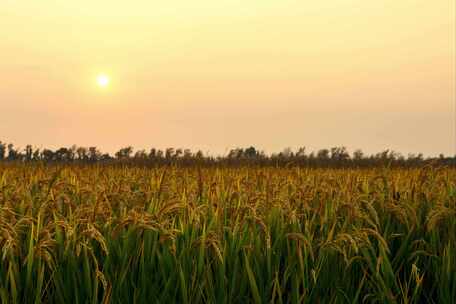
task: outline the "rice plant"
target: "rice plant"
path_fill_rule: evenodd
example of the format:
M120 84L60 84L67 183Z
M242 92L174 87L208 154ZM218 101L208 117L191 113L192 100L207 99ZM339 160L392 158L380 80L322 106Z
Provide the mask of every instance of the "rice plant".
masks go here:
M108 166L42 166L35 164L0 165L0 303L454 303L456 298L456 170L448 168L388 169L327 169L242 167L181 168L170 166L147 168Z

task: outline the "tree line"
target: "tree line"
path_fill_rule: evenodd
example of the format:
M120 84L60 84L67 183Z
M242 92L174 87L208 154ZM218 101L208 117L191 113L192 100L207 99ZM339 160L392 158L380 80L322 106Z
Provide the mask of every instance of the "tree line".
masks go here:
M366 167L383 165L404 166L419 166L428 164L451 165L456 165L456 157L447 157L442 154L438 157L425 157L421 154L410 154L406 156L391 150L386 150L373 154L366 154L361 150L356 150L350 154L346 147L335 147L308 152L304 146L294 151L289 147L278 153L267 154L263 151L259 150L252 146L245 148L233 148L225 156L212 156L199 150L195 152L189 149L176 148L141 150L135 150L130 146L122 148L113 155L101 152L97 147L83 147L74 145L70 147L64 147L54 150L46 148L41 149L28 145L23 149L15 147L13 144L0 142L0 162L33 162L56 163L111 163L147 165L179 164L184 165L229 165L233 166L244 165L285 166L291 165L315 167Z

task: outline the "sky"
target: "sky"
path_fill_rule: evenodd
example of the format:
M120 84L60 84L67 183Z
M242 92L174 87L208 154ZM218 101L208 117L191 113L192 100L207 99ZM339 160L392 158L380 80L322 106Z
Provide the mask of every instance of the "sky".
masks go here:
M21 148L30 143L36 147L93 146L111 153L129 144L138 149L181 147L220 155L232 148L252 145L269 153L304 146L309 150L345 145L351 151L359 148L368 153L391 149L405 154L422 152L426 155L454 155L456 147L455 97L456 8L454 0L321 0L217 0L168 1L140 0L121 1L95 0L62 1L52 0L1 0L0 5L0 141L14 143ZM111 80L105 88L97 85L97 77L102 74Z

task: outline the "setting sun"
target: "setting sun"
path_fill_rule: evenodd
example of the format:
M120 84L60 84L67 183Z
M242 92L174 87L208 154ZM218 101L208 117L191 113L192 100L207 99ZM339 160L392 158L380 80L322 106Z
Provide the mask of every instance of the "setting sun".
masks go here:
M101 74L97 76L97 82L98 86L103 87L107 87L109 84L110 80L108 76L104 74Z

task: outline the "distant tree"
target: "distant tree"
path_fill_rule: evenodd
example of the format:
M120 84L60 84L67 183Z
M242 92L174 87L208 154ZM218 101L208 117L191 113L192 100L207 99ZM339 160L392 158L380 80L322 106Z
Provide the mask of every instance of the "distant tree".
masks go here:
M4 160L6 156L6 144L5 144L0 141L0 160Z
M306 148L304 147L300 147L296 153L296 157L303 158L307 157L306 156Z
M183 157L186 159L190 159L192 157L192 153L190 149L184 149L183 153Z
M393 160L397 160L401 158L403 156L400 153L395 151L391 150L389 154L389 159Z
M226 156L215 157L204 153L200 150L194 153L189 149L177 148L167 148L165 151L153 148L148 153L144 150L139 150L134 153L132 146L127 146L114 154L118 162L128 160L129 164L138 164L143 165L149 163L163 164L200 165L206 166L217 165L255 165L260 166L267 165L281 166L288 165L295 166L326 167L330 166L337 167L353 166L360 167L371 167L380 165L414 167L426 164L456 165L456 157L446 157L442 153L438 157L424 158L423 154L409 154L407 158L398 153L391 150L385 150L375 154L366 155L360 150L355 150L351 156L345 147L334 147L330 149L323 149L307 154L305 147L301 147L294 153L290 147L279 153L273 153L268 155L252 146L245 148L236 148L229 150ZM47 162L71 162L76 159L85 162L111 161L115 162L114 158L107 153L102 154L96 147L78 147L74 145L69 148L62 147L55 151L48 149L33 149L32 145L27 145L23 151L16 149L13 144L5 144L0 141L0 160L42 161Z
M259 154L259 152L255 149L256 148L252 146L250 147L245 149L244 154L245 157L248 158L256 158Z
M330 151L327 149L322 149L317 152L317 156L316 157L321 160L325 160L329 159Z
M290 158L294 157L294 154L291 148L289 147L286 148L281 152L279 154L280 157L289 159Z
M149 153L149 158L151 159L155 159L157 156L157 152L155 148L152 148Z
M49 162L54 160L54 152L52 150L48 149L44 149L41 153L41 158L45 161Z
M334 147L330 149L331 155L331 159L338 161L343 161L349 159L350 157L349 153L347 151L346 147Z
M53 160L61 162L67 162L71 160L71 153L69 149L65 147L62 147L58 149L53 153Z
M87 160L88 158L88 153L87 148L83 147L79 147L76 149L77 159L81 161L83 160Z
M107 153L105 153L101 155L99 159L99 160L103 161L107 161L112 159L110 155Z
M91 162L95 162L100 159L101 155L100 151L95 147L89 147L88 153L88 157Z
M315 152L312 151L308 156L308 158L311 162L312 161L315 159Z
M40 149L35 149L35 151L33 153L33 160L39 160L41 159L40 154Z
M76 145L72 145L69 149L70 156L71 160L74 160L76 158L77 152L78 147Z
M148 156L145 150L143 149L141 150L136 151L135 155L134 156L135 159L145 160L149 157Z
M239 159L243 157L244 155L244 150L241 148L234 148L236 149L231 149L229 153L228 154L228 158L237 159ZM203 153L201 151L197 151L199 152Z
M204 157L204 155L202 151L200 150L198 150L195 155L196 159L203 159Z
M165 151L165 158L167 159L171 159L174 155L174 148L167 148Z
M359 149L358 149L353 152L353 158L355 161L359 161L363 159L364 155L363 151Z
M33 156L33 149L31 145L27 145L25 149L25 157L26 161L31 161Z
M389 157L388 157L390 150L388 149L386 150L385 150L381 152L375 154L374 158L378 160L384 161L388 160Z
M122 148L115 154L117 159L128 159L130 158L132 153L133 153L133 148L130 146Z
M175 156L175 158L179 158L183 153L183 150L180 148L179 148L175 150L174 158Z
M19 157L19 152L15 149L13 144L8 144L7 149L8 147L8 160L17 160Z

